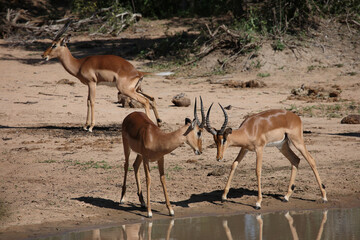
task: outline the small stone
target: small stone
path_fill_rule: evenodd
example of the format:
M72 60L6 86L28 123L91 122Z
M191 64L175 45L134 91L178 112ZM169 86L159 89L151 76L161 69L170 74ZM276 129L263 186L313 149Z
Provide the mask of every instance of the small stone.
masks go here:
M191 103L190 99L186 97L184 93L181 93L173 97L172 102L175 106L182 107L188 107Z
M352 114L354 115L349 115L346 117L345 117L341 120L341 124L360 124L360 115L358 115Z

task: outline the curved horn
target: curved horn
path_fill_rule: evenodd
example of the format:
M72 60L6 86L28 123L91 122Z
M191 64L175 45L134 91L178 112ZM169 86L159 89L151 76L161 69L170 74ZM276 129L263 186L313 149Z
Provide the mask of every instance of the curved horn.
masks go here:
M69 19L67 23L63 26L63 28L59 30L54 39L54 41L60 40L59 39L67 30L72 22L72 19Z
M194 120L196 121L197 125L200 125L200 123L197 116L197 100L195 97L194 111Z
M223 134L227 125L228 121L228 116L225 110L219 102L219 105L221 108L224 114L225 119L223 124L219 132L219 134Z
M207 131L213 135L217 135L217 134L214 128L211 127L209 118L210 114L210 111L213 105L213 103L212 103L207 112L206 121L206 127L205 127Z
M201 113L202 119L201 124L199 126L200 128L204 128L205 122L206 120L203 106L203 102L201 96L200 97L201 109Z

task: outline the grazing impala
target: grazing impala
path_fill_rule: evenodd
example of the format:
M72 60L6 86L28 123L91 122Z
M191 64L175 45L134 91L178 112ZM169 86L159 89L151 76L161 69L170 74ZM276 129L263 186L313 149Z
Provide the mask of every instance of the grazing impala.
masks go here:
M170 204L166 188L164 172L164 155L168 154L185 142L190 145L197 155L201 154L202 150L202 133L205 123L205 115L201 99L201 108L202 122L200 123L197 117L196 101L195 99L194 114L194 120L192 121L186 117L185 121L185 125L173 132L169 133L165 133L150 120L144 113L138 112L134 112L128 115L124 120L122 126L122 135L125 158L124 171L124 179L120 203L123 204L126 190L126 181L129 164L129 159L130 151L132 150L138 154L133 165L137 186L139 200L142 206L146 206L144 202L138 173L141 162L143 162L145 172L147 188L147 213L148 217L152 217L150 202L150 185L151 181L150 174L149 162L157 162L167 207L170 215L173 216L174 212Z
M118 91L138 101L144 105L146 113L149 117L150 105L153 109L158 125L161 122L155 104L155 99L141 91L140 84L144 76L153 74L137 71L134 66L123 58L113 55L96 55L78 59L74 58L67 46L69 40L69 36L61 37L67 30L71 22L70 20L58 33L54 39L51 45L41 56L46 60L53 58L58 58L66 71L80 80L84 84L88 86L87 113L87 120L84 129L91 132L95 124L94 111L96 85L101 83L113 85L117 87ZM152 75L170 75L169 71L164 73L158 73Z
M297 148L309 164L313 171L321 191L323 201L327 202L325 187L322 183L316 167L315 161L305 147L303 136L303 127L300 117L289 111L277 109L269 110L255 114L245 119L237 130L233 130L230 128L226 128L228 121L228 117L226 112L223 107L219 104L225 116L225 120L220 130L217 130L211 127L209 117L212 104L207 112L205 129L212 134L217 147L217 161L222 160L224 153L229 146L237 146L242 148L233 163L228 180L222 196L222 200L226 200L232 178L235 170L238 164L244 157L248 151L256 151L256 172L258 187L258 198L255 209L260 209L262 200L261 183L261 175L263 151L265 146L276 146L280 151L290 162L292 167L288 191L283 200L288 201L295 187L294 183L300 159L289 147L289 141Z

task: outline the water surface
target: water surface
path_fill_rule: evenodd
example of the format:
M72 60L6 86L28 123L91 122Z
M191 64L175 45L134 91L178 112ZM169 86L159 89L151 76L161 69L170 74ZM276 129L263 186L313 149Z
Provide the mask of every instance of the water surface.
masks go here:
M143 221L139 223L127 224L115 227L102 228L81 232L72 232L50 237L38 238L44 240L76 240L139 239L182 239L187 240L194 239L198 240L223 239L275 239L279 240L284 239L333 239L350 240L360 239L360 208L352 209L339 209L307 211L298 211L282 212L259 214L248 214L228 215L186 218L179 219L173 218L150 221L152 220Z

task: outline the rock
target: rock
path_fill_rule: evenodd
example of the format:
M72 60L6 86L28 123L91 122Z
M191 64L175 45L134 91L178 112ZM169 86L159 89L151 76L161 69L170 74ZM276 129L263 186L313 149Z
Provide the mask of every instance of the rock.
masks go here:
M245 88L246 86L246 85L243 81L229 80L225 82L224 85L225 86L232 88Z
M118 92L118 102L125 108L143 108L143 105L139 102L125 95Z
M298 96L305 95L305 90L306 92L305 87L305 86L303 83L299 88L295 88L291 90L291 94L296 95L294 96Z
M186 97L184 93L181 93L173 97L172 102L175 106L182 107L188 107L191 103L190 99Z
M266 85L263 81L257 80L252 80L245 82L247 88L261 88L266 86Z
M62 79L58 81L57 80L57 84L61 84L73 86L75 85L75 82L68 79Z
M338 85L334 85L329 89L324 89L323 87L317 86L305 86L303 83L300 88L295 88L291 90L291 94L293 94L287 99L293 99L306 101L323 100L334 102L335 101L339 101L340 99L341 89Z
M225 168L221 167L218 167L216 168L212 171L207 174L207 176L221 176L225 174L226 174L227 170Z
M329 97L334 98L339 97L340 96L340 92L336 91L331 91L333 92L329 92Z
M224 86L230 87L233 88L261 88L266 86L266 85L263 81L257 80L252 80L244 82L242 81L232 80L228 80L224 82Z
M360 115L358 115L352 114L354 115L349 115L346 117L345 117L341 120L341 124L360 124Z

